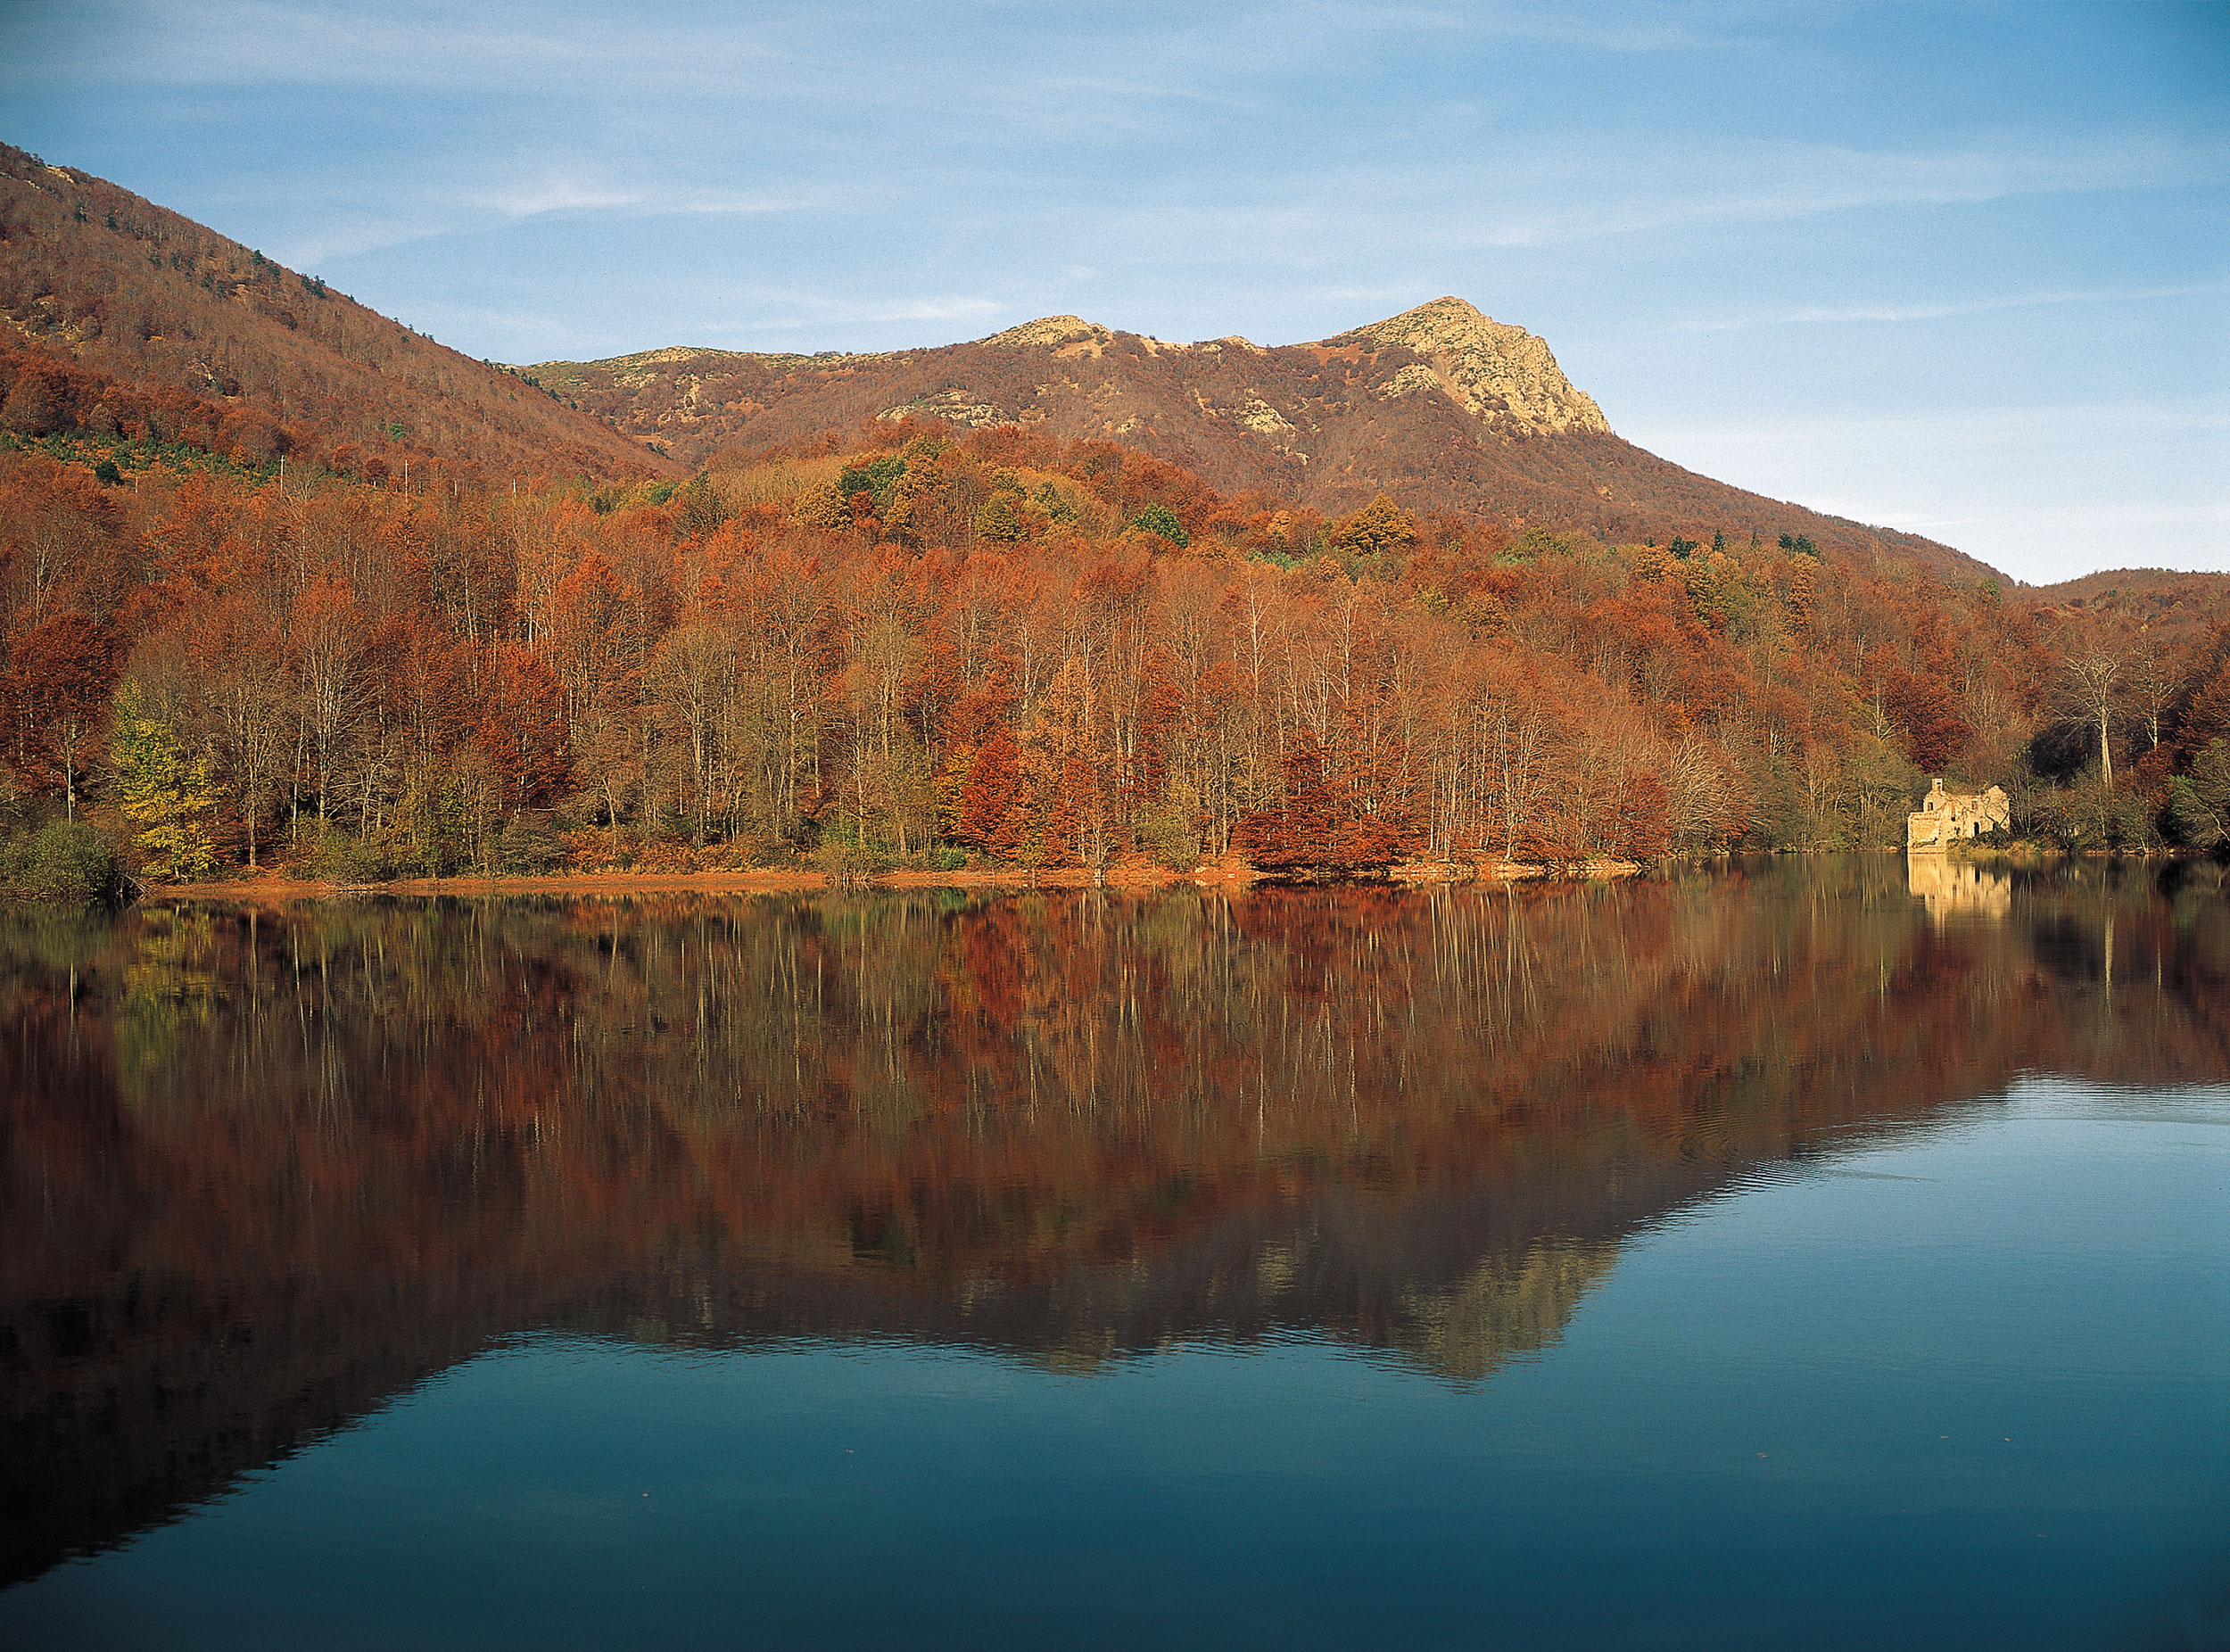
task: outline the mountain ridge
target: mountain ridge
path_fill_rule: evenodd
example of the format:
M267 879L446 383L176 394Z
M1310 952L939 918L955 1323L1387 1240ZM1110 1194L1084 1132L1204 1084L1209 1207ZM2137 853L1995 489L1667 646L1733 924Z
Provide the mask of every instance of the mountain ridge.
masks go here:
M112 437L132 420L101 396L104 384L155 392L159 406L135 406L161 441L197 433L212 450L237 450L254 465L292 453L345 472L382 475L407 465L428 478L582 474L601 481L668 471L664 458L501 367L469 358L224 235L98 177L0 144L0 339L36 356L44 368L20 370L0 393L31 385L4 407L12 434L37 437L64 423ZM74 420L62 416L73 400L86 401Z
M1170 342L1065 313L1039 317L960 344L870 352L747 352L672 345L591 362L554 361L523 369L474 360L204 227L91 175L0 145L0 340L13 354L0 373L0 419L17 438L77 427L97 436L181 441L256 467L288 455L371 481L408 469L430 483L556 475L606 482L674 475L727 453L804 448L914 415L970 429L1010 423L1067 439L1110 440L1193 471L1218 491L1343 515L1383 491L1416 511L1574 531L1612 542L1786 541L1862 566L1907 562L1962 583L2011 582L1986 564L1922 536L1851 521L1704 477L1624 441L1538 336L1450 294L1318 340L1267 347L1240 336Z
M1191 469L1227 496L1258 492L1338 515L1384 491L1416 510L1468 513L1513 527L1539 524L1623 541L1788 536L1813 541L1828 557L1865 563L1901 558L1958 581L2011 582L1995 567L1923 536L1854 522L1704 477L1618 437L1596 401L1565 376L1546 340L1450 294L1318 340L1265 347L1238 335L1190 342L1163 340L1064 313L1037 318L970 342L883 351L755 352L672 346L589 362L554 360L521 368L635 437L695 467L728 450L771 450L915 414L972 429L1008 422L1064 437L1112 440Z

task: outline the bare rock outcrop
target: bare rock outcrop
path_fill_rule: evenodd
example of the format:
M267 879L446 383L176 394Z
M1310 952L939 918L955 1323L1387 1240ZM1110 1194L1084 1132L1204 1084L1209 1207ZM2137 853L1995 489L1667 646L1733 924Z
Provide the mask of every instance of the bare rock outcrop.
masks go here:
M1596 403L1565 377L1544 341L1516 326L1496 322L1463 300L1449 295L1324 342L1332 347L1365 341L1378 346L1405 348L1424 359L1447 394L1474 417L1493 425L1520 426L1546 435L1585 432L1608 434L1611 428ZM1413 369L1405 368L1387 388L1398 396L1418 382Z

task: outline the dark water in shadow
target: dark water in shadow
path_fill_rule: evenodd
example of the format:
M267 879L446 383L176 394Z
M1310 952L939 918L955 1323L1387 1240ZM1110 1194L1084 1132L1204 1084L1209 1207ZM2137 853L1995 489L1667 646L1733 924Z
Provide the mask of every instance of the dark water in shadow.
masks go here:
M1873 862L1766 864L1663 882L1565 889L765 897L146 908L114 920L0 910L0 1641L61 1645L973 1643L1412 1644L1423 1636L1530 1645L2230 1645L2230 913L2218 872L2090 868L2015 879Z

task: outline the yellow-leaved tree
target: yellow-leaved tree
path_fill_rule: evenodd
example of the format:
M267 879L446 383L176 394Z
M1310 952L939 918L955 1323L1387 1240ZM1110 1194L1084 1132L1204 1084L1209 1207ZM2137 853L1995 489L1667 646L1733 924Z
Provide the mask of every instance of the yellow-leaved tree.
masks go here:
M188 881L209 874L215 863L211 830L216 799L206 757L189 758L169 723L146 714L138 684L128 680L118 691L112 726L111 761L118 779L122 807L127 818L143 828L134 839L147 857L146 871L174 881Z

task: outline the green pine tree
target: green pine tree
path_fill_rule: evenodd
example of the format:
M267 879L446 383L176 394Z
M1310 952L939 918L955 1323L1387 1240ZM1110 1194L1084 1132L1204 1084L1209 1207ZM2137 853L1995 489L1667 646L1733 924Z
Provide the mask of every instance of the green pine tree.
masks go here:
M1024 525L1014 510L1011 500L1006 495L998 495L987 501L979 510L976 520L977 532L982 537L995 542L1010 543L1022 539L1025 532Z
M1181 549L1189 546L1189 534L1174 513L1168 507L1157 502L1148 504L1135 516L1127 525L1154 533Z

